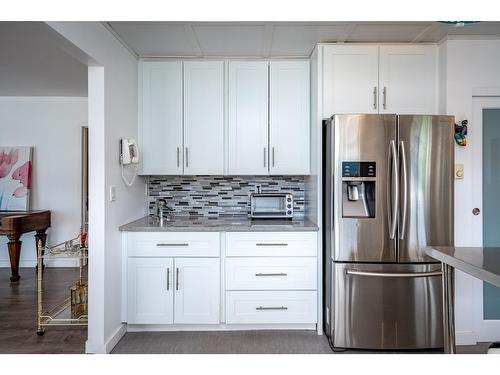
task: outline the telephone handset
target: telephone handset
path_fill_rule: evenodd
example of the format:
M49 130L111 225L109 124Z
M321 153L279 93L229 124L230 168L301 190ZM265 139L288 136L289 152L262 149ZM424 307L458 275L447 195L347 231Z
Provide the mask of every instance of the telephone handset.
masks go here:
M130 139L122 138L120 141L120 155L121 175L123 180L127 186L132 186L133 183L137 175L137 172L139 160L139 155L137 143L134 139ZM124 166L128 165L133 164L134 168L133 175L130 181L125 177Z
M137 164L139 161L139 157L137 144L134 139L127 139L123 138L125 139L121 139L120 146L121 146L120 155L120 160L121 164L126 165L133 163L133 164Z

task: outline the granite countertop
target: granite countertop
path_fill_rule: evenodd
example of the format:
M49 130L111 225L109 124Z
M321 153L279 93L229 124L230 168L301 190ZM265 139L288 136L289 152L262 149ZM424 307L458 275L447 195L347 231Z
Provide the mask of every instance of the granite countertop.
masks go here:
M249 232L254 231L258 232L269 231L318 231L318 226L309 220L299 219L289 220L291 219L251 219L247 217L235 217L213 218L199 217L201 218L175 217L170 221L164 221L163 227L159 225L159 220L154 217L145 217L119 227L119 231L138 232L187 231L200 232Z
M428 247L424 250L428 255L444 263L500 288L500 248L496 247Z

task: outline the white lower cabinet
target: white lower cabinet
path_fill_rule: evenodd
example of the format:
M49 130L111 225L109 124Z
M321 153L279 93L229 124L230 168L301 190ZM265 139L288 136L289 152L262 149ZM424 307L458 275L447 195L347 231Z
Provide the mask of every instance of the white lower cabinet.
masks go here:
M219 297L220 291L220 263L219 258L175 258L175 280L174 324L219 324L220 299Z
M230 291L226 293L226 323L231 324L272 324L317 323L317 291Z
M225 311L227 324L317 324L317 274L317 232L311 232L234 232L226 234L226 248L225 271L226 298Z
M317 257L278 257L274 258L226 258L226 290L316 290L317 284Z
M225 328L238 329L238 324L274 324L278 329L280 324L312 325L317 323L317 279L317 232L234 232L229 233L177 232L129 232L124 235L124 280L123 303L124 321L138 329L140 325L171 325L174 330L177 325L199 325L220 327L221 313L225 311ZM225 256L221 267L221 250ZM221 290L225 293L221 299Z
M171 258L128 258L128 275L127 286L128 308L127 315L129 324L172 324L174 320L173 300L173 274L174 260Z
M128 308L127 315L129 324L218 324L220 307L220 258L151 258L128 258Z

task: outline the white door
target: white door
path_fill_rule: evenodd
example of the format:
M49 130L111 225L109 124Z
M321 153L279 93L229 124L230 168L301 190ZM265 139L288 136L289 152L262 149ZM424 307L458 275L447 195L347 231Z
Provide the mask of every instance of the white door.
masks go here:
M379 105L380 113L415 114L436 114L436 86L436 45L409 46L391 45L381 45L380 50L379 76L380 81L379 88Z
M378 113L378 45L332 45L323 47L323 118L330 117L335 114Z
M228 170L230 175L263 175L268 174L268 62L263 61L245 62L231 61L229 65L228 120L229 125L228 136Z
M310 123L310 78L309 61L270 61L270 126L269 130L270 156L270 174L305 175L310 174L310 153L309 149Z
M173 281L173 258L128 258L128 262L127 303L128 307L127 320L128 324L173 324L173 290L174 286Z
M186 61L184 65L184 174L191 175L199 174L210 175L222 175L224 168L224 61Z
M472 245L497 248L489 251L500 251L500 233L498 229L500 225L500 219L498 213L500 209L500 200L497 195L500 189L500 128L500 96L490 97L473 97L473 120L469 129L468 142L472 156L464 159L464 180L460 182L472 181L465 186L457 187L463 189L469 187L470 191L462 191L461 196L471 197L469 202L458 202L467 209L466 216L457 223L460 229L467 228L466 232L472 237L468 245ZM500 289L474 278L472 282L475 299L473 304L474 318L476 325L477 342L500 341ZM475 215L472 212L473 208L479 208L479 214ZM470 302L468 301L467 307L470 308ZM457 285L461 281L457 280Z
M146 175L171 175L182 174L182 62L141 62L139 71L140 76L139 91L139 114L140 162L140 173Z
M175 287L174 322L177 324L219 324L220 306L220 262L219 258L175 258Z

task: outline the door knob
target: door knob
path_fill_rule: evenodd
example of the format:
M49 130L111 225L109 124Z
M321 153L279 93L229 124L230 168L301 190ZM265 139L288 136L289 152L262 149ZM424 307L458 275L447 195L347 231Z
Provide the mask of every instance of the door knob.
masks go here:
M472 214L476 216L480 214L480 209L478 208L473 208L472 213L474 213Z

